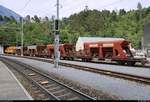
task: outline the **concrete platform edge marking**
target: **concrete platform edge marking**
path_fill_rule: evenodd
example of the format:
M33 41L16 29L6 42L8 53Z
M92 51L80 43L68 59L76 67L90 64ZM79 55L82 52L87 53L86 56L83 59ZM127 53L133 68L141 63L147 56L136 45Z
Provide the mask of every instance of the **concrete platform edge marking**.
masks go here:
M13 74L4 63L0 61L0 63L1 63L5 66L6 66L6 69L17 82L19 85L23 90L29 99L29 100L33 100L33 99L29 94L27 91L18 80L14 74Z

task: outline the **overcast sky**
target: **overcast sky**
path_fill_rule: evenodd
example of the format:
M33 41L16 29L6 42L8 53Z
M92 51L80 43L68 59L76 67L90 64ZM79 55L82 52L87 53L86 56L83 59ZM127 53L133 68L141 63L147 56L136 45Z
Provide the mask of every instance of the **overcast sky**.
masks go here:
M138 8L137 7L137 3L140 2L144 8L150 6L150 0L60 0L60 5L61 3L60 10L60 17L67 17L72 14L75 13L77 13L81 11L85 8L85 4L86 5L91 9L104 10L102 9L115 10L121 9L123 8L127 10L134 9ZM0 5L2 5L14 11L22 16L30 15L32 16L37 15L41 17L47 16L50 17L53 15L56 15L56 1L58 0L0 0Z

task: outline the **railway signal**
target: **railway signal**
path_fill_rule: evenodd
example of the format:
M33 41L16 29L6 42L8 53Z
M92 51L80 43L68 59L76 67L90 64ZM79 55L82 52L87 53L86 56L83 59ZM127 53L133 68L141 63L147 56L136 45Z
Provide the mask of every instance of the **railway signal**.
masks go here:
M55 53L54 62L54 67L57 68L58 68L59 59L60 59L59 45L59 0L57 0L57 19L55 21L55 50L53 51L55 51L54 55Z

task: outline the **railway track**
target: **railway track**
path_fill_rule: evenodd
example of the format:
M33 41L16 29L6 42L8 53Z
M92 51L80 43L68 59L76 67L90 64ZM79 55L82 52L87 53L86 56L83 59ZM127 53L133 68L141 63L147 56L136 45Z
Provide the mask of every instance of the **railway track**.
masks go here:
M112 65L121 66L133 67L144 68L150 68L150 64L148 65L139 65L137 64L133 66L130 66L126 64L122 65L118 64L115 62L112 63L112 62L98 61L90 61L87 63L91 63L102 64ZM6 56L13 56L18 57L31 58L28 56L22 56L10 55L6 54ZM83 62L83 61L76 59L73 61L82 62ZM33 57L34 59L39 58L44 58L42 57ZM53 60L51 58L48 59ZM67 61L67 60L66 59L66 61ZM70 61L70 60L69 59L69 61ZM150 62L149 61L149 63L150 63Z
M115 65L118 66L122 66L133 67L146 68L150 68L150 66L148 65L140 65L134 64L136 65L132 66L126 64L122 65L118 64L115 62L114 63L104 62L100 61L102 62L94 61L90 62L92 63L103 64ZM80 62L82 62L81 60ZM79 61L79 60L78 59L78 61Z
M34 89L35 91L36 89L36 93L38 97L42 97L39 99L44 100L95 100L95 99L87 95L65 85L62 83L61 83L47 75L42 72L38 70L34 70L36 69L31 66L23 63L22 63L18 61L6 58L4 58L0 59L10 67L13 67L18 72L31 82Z
M112 77L121 78L128 80L139 82L150 85L150 78L141 76L133 75L124 73L118 72L107 70L100 69L84 66L83 66L72 64L61 62L59 62L59 66L60 65L67 67L72 67L72 68L81 70L95 73L100 74L107 75ZM51 60L48 60L39 58L31 57L24 56L24 58L32 59L45 62L52 63L52 64L55 63Z

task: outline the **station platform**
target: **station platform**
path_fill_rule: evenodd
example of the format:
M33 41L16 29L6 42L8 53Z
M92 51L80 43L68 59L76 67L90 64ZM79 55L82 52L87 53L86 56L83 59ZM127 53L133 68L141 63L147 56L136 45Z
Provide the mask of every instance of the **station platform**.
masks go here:
M5 64L0 61L0 100L33 100L32 98L21 84L14 75L7 67Z

